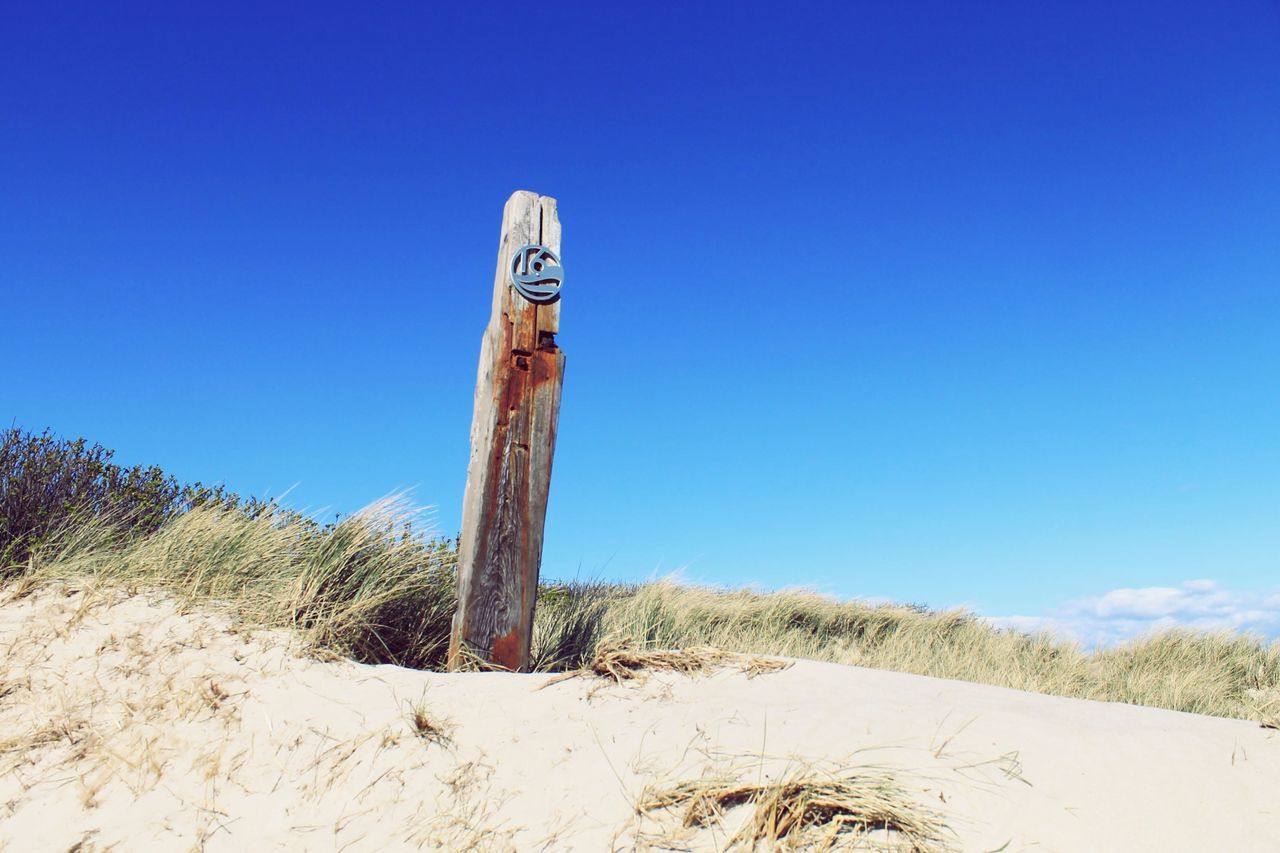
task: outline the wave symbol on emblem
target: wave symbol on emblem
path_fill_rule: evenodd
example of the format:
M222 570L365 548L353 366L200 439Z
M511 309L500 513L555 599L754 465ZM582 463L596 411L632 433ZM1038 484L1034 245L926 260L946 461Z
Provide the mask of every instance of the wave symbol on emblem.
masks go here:
M510 266L510 278L517 291L528 301L538 304L551 304L559 299L563 275L559 257L547 247L535 244L528 244L523 246L514 253Z

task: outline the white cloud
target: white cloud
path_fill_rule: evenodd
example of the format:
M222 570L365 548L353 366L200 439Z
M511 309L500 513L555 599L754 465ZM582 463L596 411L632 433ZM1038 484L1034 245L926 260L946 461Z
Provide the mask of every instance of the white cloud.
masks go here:
M1044 615L1019 615L984 617L995 626L1030 632L1047 631L1091 649L1110 646L1141 635L1170 628L1181 628L1202 631L1252 632L1271 638L1280 638L1280 592L1241 592L1226 590L1213 580L1195 579L1173 587L1118 588L1098 596L1079 599Z

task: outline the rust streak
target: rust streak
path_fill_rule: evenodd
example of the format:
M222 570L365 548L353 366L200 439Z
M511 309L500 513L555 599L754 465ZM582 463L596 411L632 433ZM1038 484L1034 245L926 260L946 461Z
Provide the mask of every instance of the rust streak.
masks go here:
M523 632L518 628L505 635L495 636L493 639L490 660L494 663L507 669L515 671L521 669L521 636Z
M538 350L531 360L531 377L530 382L531 390L549 382L556 378L557 374L556 354L557 350L553 348Z

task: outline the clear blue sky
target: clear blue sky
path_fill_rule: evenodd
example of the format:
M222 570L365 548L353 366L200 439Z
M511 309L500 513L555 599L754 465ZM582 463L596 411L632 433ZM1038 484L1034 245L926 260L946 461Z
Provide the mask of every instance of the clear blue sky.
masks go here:
M41 3L0 1L0 186L0 418L106 443L126 462L155 462L182 479L224 482L243 493L290 493L294 505L347 512L402 486L436 507L441 531L457 532L479 339L487 318L501 207L516 188L558 197L564 230L563 345L568 363L544 554L544 575L634 579L684 568L687 578L721 584L791 585L1035 619L1223 618L1280 632L1280 4L1267 2L505 4Z

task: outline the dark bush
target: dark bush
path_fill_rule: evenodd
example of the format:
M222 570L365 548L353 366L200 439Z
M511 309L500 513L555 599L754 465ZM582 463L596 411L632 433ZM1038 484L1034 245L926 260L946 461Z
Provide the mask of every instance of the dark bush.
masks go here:
M58 439L48 430L38 434L12 427L0 432L0 580L10 576L28 559L32 551L48 540L61 526L94 519L108 522L124 535L153 533L171 515L197 505L215 502L252 513L261 511L270 504L255 500L244 501L220 487L207 487L199 483L183 485L154 465L125 467L113 463L114 451L81 439Z

